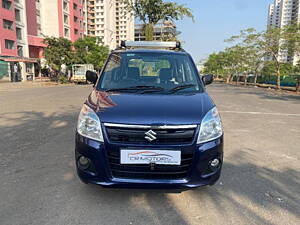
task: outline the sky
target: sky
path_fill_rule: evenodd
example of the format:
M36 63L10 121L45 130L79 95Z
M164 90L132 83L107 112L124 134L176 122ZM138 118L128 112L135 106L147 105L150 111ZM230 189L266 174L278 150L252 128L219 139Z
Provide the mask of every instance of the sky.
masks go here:
M180 21L176 21L177 29L182 33L179 37L180 40L184 41L184 49L192 55L196 63L208 57L208 55L214 52L217 52L225 48L228 44L224 43L224 40L234 35L239 34L240 30L252 27L260 31L265 30L267 23L268 5L274 1L272 0L176 0L177 3L184 4L188 7L191 8L195 17L195 22L193 23L191 19L185 19Z

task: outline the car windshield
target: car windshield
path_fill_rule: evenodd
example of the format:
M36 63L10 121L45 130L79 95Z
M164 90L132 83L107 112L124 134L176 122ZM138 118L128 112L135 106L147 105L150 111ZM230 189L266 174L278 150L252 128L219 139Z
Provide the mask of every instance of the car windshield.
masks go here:
M203 90L197 71L190 57L184 54L156 53L129 53L123 52L125 53L112 53L101 76L97 89L106 91L127 92L168 94L183 93L202 92Z

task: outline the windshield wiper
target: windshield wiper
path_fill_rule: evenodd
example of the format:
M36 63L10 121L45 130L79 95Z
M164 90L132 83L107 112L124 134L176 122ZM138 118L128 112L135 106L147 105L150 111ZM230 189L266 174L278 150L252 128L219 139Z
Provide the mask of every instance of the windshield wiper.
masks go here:
M180 90L186 89L197 86L194 84L186 84L188 85L183 85L177 86L169 90L169 93L174 93Z
M120 91L144 91L143 93L147 91L158 91L165 90L161 87L153 86L131 86L133 87L117 88L104 90L107 92Z

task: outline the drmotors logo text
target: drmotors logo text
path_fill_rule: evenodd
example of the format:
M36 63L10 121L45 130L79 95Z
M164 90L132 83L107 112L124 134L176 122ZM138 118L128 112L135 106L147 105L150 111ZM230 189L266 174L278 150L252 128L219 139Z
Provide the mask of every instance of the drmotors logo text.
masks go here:
M140 152L128 153L128 157L130 161L141 161L157 163L160 162L167 163L172 161L173 156L167 154L163 154L150 151L144 151Z

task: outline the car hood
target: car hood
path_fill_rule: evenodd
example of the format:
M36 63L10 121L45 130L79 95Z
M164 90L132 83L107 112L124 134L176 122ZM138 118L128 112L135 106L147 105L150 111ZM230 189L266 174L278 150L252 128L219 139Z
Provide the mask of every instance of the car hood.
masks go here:
M96 112L102 122L129 124L163 125L195 124L199 124L207 112L215 105L206 92L184 95L164 95L148 94L110 93L94 90L90 95L86 103L88 105Z

